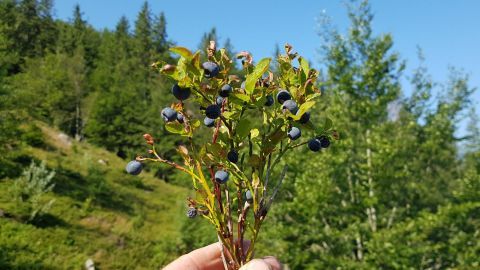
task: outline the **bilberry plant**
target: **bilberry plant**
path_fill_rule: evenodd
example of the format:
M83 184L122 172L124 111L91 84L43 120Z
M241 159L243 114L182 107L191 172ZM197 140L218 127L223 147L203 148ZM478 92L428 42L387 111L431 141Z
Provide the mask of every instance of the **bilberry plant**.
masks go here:
M256 241L261 227L285 176L286 166L281 169L277 168L286 153L302 146L316 152L330 145L330 138L337 139L339 134L332 129L332 121L327 118L320 124L311 121L319 118L312 114L315 100L321 96L318 80L319 72L310 67L307 60L293 52L290 44L285 46L286 54L278 56L275 76L270 69L271 58L263 58L255 64L250 53L241 52L235 56L242 61L244 80L230 73L233 61L229 57L225 49L216 50L215 43L211 41L207 51L208 61L201 63L201 52L193 53L182 46L169 49L179 55L178 63L174 65L160 62L151 65L174 81L172 92L177 101L161 111L161 116L165 121L166 130L185 138L185 144L178 146L178 153L183 159L183 165L163 158L158 154L153 136L144 134L145 141L150 145L149 156L138 156L134 162L162 162L179 170L191 177L196 198L188 198L188 217L202 216L213 224L222 247L222 257L225 269L236 270L252 259ZM213 137L201 143L193 140L199 130L208 128ZM127 167L128 173L135 174L141 170L139 164L132 162ZM187 110L188 105L201 108L200 114L195 114L193 110ZM244 245L246 239L250 244ZM188 97L188 103L183 103Z

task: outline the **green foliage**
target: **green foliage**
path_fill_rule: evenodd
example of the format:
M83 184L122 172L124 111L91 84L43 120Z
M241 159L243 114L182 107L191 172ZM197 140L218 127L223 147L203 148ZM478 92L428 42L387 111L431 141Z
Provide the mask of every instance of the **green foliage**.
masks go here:
M232 40L219 38L215 27L201 37L199 55L177 47L174 58L167 49L176 43L168 39L165 13L154 14L146 3L132 24L122 16L115 29L98 31L87 22L79 5L75 6L69 21L53 19L53 0L2 0L0 7L0 269L73 269L81 267L89 257L102 269L157 269L180 255L219 239L203 219L187 219L183 201L188 191L176 186L190 186L189 177L159 164L148 164L140 178L123 174L124 161L117 157L132 158L143 151L144 145L139 138L145 132L155 134L156 153L178 164L184 162L176 147L189 143L188 134L180 124L162 125L160 109L171 103L171 83L152 70L151 63L178 64L175 76L189 86L192 75L201 78L200 64L208 59L208 51L203 51L212 39L226 49L216 51L231 60L236 57ZM373 16L368 1L349 1L351 26L346 33L338 33L327 25L320 31L326 43L320 44L324 57L318 79L306 85L323 90L314 107L310 100L298 99L301 113L309 108L313 125L302 126L302 135L326 132L342 139L328 150L314 154L287 153L277 167L288 164L288 172L256 244L256 256L275 255L292 269L477 269L479 249L480 141L478 116L471 110L467 133L459 132L459 123L467 109L473 107L468 76L453 68L443 84L432 80L419 52L421 65L411 75L412 94L405 97L403 74L405 64L395 51L393 37L376 33L372 26ZM238 121L232 143L240 152L239 165L255 184L261 176L257 167L262 163L262 155L257 155L267 126L264 122L278 107L266 108L266 117L259 112L270 89L256 80L270 81L263 72L268 60L259 60L250 66L248 58L242 58L242 70L237 70L236 62L218 61L227 66L234 91L223 114L226 121ZM33 201L12 200L14 185L33 161L48 160L48 167L57 173L48 186L55 184L53 190L42 195L37 208L55 199L48 212L25 224L34 210ZM301 96L310 71L316 65L303 58L295 61L271 59L269 69L279 81L277 86L291 90L296 99ZM213 135L198 120L202 114L191 98L183 103L194 120L191 124L195 131L193 145L200 146ZM224 157L230 148L228 128L221 127L216 144L206 144L203 154ZM287 140L283 128L269 138L272 144ZM80 141L84 140L113 152L108 152L84 142L73 141L48 126L57 128ZM213 104L219 82L203 92ZM247 92L239 91L240 79L248 78ZM296 115L283 115L288 117L271 123L277 127ZM270 180L278 183L278 170ZM277 45L274 58L281 54ZM239 112L246 102L251 105ZM340 132L333 132L333 122ZM253 142L251 158L249 140ZM201 195L189 194L195 199Z
M14 185L12 187L12 195L20 212L26 214L25 221L33 222L49 211L54 201L53 199L48 200L45 195L53 189L54 185L52 181L55 175L55 171L51 171L46 168L45 161L38 165L33 161L28 168L24 170L22 176L14 181Z
M41 129L36 125L34 124L30 124L32 125L27 125L22 131L22 133L20 137L21 141L26 143L31 146L36 147L41 147L45 146L45 142L43 137L43 133Z
M14 91L14 97L19 107L24 109L32 116L36 118L47 122L59 127L70 135L80 135L82 127L82 115L81 113L82 101L86 93L83 62L82 55L78 54L72 57L61 54L50 54L43 58L27 60L25 72L18 74L12 78L11 84Z
M186 146L181 145L177 150L183 159L184 166L177 164L160 157L156 151L157 143L148 133L143 136L152 147L149 151L153 158L137 156L137 161L153 161L165 163L185 173L192 178L194 189L196 193L195 199L188 199L188 205L214 225L219 239L226 250L227 261L231 261L228 269L238 269L252 258L255 244L262 224L283 179L285 170L280 174L277 166L285 154L301 146L305 147L310 139L318 137L333 138L332 121L328 120L325 125L314 122L297 122L301 117L312 109L315 103L314 99L321 95L315 83L319 74L315 69L311 69L304 59L293 53L290 45L285 45L285 55L279 55L277 61L280 65L279 74L276 78L270 70L271 58L264 58L254 64L249 53L241 53L236 57L244 58L243 65L246 74L244 87L231 73L232 61L224 48L217 51L215 41L210 41L207 49L207 61L200 65L200 50L194 53L183 47L174 47L169 50L181 57L175 66L161 61L154 65L163 74L175 80L177 87L191 91L192 104L205 108L201 115L191 113L183 101L172 103L169 109L176 114L182 113L184 120L179 122L166 119L165 127L167 131L190 139ZM211 139L199 133L204 115L212 118L215 122ZM302 138L299 142L294 142L295 138L288 139L287 134L292 127L303 128L306 139ZM282 89L287 89L288 101L273 100ZM227 153L234 150L241 158L240 163L227 157ZM248 189L253 195L252 202L244 201L243 196ZM243 252L243 239L247 239L251 242L248 250ZM216 104L217 94L224 97L222 104ZM236 245L234 238L237 234L241 245ZM284 107L289 102L295 105L291 108ZM269 178L279 177L277 181L272 180L269 185ZM228 94L222 92L225 87L229 88ZM273 101L267 104L268 96ZM210 177L204 175L209 171Z
M21 222L22 211L11 198L11 190L16 180L0 180L0 209L4 215L0 219L0 264L2 269L65 269L83 267L87 258L92 258L97 266L106 269L159 269L181 254L182 237L187 238L180 229L185 218L183 199L188 192L184 189L159 181L153 174L145 173L141 176L143 186L136 188L131 185L132 177L125 174L122 160L114 154L86 143L73 141L71 146L67 146L57 139L59 131L43 126L44 136L48 149L25 146L21 151L30 155L30 159L41 160L48 160L48 169L55 170L56 174L51 183L56 187L44 196L45 202L54 199L55 201L48 213L28 224Z
M310 158L294 156L287 157L292 181L286 182L288 192L283 194L280 205L276 207L264 249L282 254L287 264L294 269L316 269L331 268L364 269L381 268L392 269L429 268L437 263L441 267L472 266L472 261L453 260L452 258L465 256L460 249L444 250L453 241L463 241L448 233L432 242L418 241L418 249L409 247L408 237L403 235L396 239L393 235L377 240L394 230L406 228L409 221L419 226L407 229L404 233L421 233L420 226L435 230L435 225L423 221L422 214L441 220L443 227L456 226L461 230L465 224L454 225L454 218L443 218L440 208L452 201L456 192L464 201L470 201L477 195L478 171L471 170L460 179L457 141L455 137L456 123L461 111L467 107L472 90L468 85L468 77L454 70L439 99L435 100L431 92L435 84L430 81L426 69L421 66L413 76L414 95L407 99L402 99L399 80L403 65L397 54L390 51L394 41L387 35L374 36L371 28L372 14L366 1L350 6L351 27L346 37L330 30L329 44L325 45L324 52L327 63L327 72L321 84L327 89L320 110L325 110L341 133L342 140L329 151ZM381 251L382 246L389 241L395 241L389 247L396 251ZM423 266L417 259L416 255L425 260ZM472 235L476 231L467 229L466 235ZM443 246L437 251L430 253L437 246ZM372 251L373 242L379 245Z

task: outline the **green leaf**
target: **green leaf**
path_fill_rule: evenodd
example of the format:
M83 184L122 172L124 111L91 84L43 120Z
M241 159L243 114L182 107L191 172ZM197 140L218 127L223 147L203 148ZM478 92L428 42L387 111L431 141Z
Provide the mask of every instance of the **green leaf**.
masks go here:
M166 130L170 132L171 133L178 134L182 134L186 131L184 131L184 126L181 124L177 122L168 122L170 123L166 123L165 126Z
M255 87L255 85L257 81L268 69L270 64L271 58L263 58L263 59L259 61L252 73L248 74L246 78L245 89L246 92L250 94L252 93Z
M295 120L299 120L303 114L309 110L309 109L315 105L315 102L313 101L308 101L304 103L303 103L300 107L298 112L294 115L291 117Z
M328 117L325 119L324 130L327 131L331 129L333 125L333 121L329 118Z
M256 129L252 129L251 128L250 133L252 139L258 137L259 133L260 133L258 129L254 128Z
M193 128L197 128L200 127L200 123L201 124L199 120L197 119L191 121L191 125Z
M236 128L236 134L242 139L247 136L250 132L252 126L251 122L247 119L241 119Z
M191 59L193 55L191 51L184 47L173 47L169 49L170 51L183 57L189 59Z
M234 97L246 102L249 102L250 101L250 97L247 95L240 93L234 93L233 95Z
M186 59L183 57L181 57L178 62L176 70L174 74L174 79L178 81L182 81L186 78L187 74L187 66Z
M307 78L308 76L308 74L310 69L309 65L308 60L304 59L306 58L301 57L298 59L302 70Z
M200 61L200 51L197 51L192 57L190 60L190 63L188 67L189 71L193 74L197 76L200 76L201 74Z
M216 143L215 144L211 144L207 146L207 151L213 155L214 155L214 157L220 158L226 156L226 152L222 147L220 144Z
M322 93L314 93L312 94L311 94L306 97L306 101L309 101L314 99L322 95L320 94Z
M227 119L237 118L236 117L240 114L236 111L226 111L221 114Z

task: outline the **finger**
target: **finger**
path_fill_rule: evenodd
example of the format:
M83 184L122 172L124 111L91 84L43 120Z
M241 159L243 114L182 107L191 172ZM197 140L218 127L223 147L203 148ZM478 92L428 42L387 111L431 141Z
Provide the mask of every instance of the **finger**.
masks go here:
M263 258L264 261L271 266L272 270L282 270L283 268L281 263L275 257L271 256L268 256Z
M251 261L247 264L243 266L240 270L281 270L282 268L281 264L278 261L275 257L274 257L268 256L270 257L266 257L263 259L255 259Z
M268 264L264 261L260 259L253 259L248 263L240 268L240 270L272 270Z
M176 270L180 269L197 270L223 270L223 263L221 259L221 251L219 243L215 243L210 245L193 251L187 254L182 256L173 262L166 266L163 270Z

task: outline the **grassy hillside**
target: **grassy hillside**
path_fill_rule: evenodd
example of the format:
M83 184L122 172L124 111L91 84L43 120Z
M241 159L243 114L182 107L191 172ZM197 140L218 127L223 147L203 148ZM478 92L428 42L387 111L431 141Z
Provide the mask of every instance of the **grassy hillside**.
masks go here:
M14 180L0 180L0 210L8 214L0 218L0 269L82 269L86 259L91 258L99 269L157 269L175 257L184 244L181 239L180 231L185 221L185 199L188 194L186 189L167 184L148 173L143 173L138 177L133 177L124 173L125 161L104 150L85 143L79 143L46 126L41 125L45 143L40 147L25 146L23 151L25 155L36 160L46 160L49 169L56 170L55 187L50 195L55 201L48 215L44 216L38 224L27 224L21 221L10 191Z

